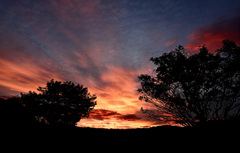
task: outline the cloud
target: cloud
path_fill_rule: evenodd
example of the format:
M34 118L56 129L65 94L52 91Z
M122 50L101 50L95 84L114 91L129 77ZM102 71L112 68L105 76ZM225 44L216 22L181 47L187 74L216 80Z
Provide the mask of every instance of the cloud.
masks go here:
M139 110L132 114L122 114L116 111L109 110L103 109L95 109L90 112L90 114L88 118L82 118L77 124L77 126L81 127L85 127L104 128L118 128L122 129L137 128L148 128L154 126L164 125L169 124L175 124L177 123L173 121L175 120L169 121L160 120L156 118L149 118L148 115Z
M240 44L240 16L237 16L233 18L220 18L220 19L209 26L206 26L199 28L193 32L193 33L188 36L189 38L189 42L187 43L185 48L191 51L197 51L199 50L199 46L201 46L205 44L208 49L212 52L221 47L221 44L222 40L227 39L235 41L238 44Z
M119 110L117 111L124 114L129 113L133 113L140 108L141 101L138 100L139 94L137 91L139 85L137 81L137 77L140 73L139 70L135 70L135 71L129 68L110 65L112 66L106 66L104 71L103 71L99 74L97 84L95 84L93 88L89 88L98 96L99 105L100 104L98 108L103 108L113 110Z
M48 80L49 82L49 78L53 78L57 80L64 80L62 76L58 73L55 72L53 67L49 67L47 68L38 63L37 63L32 59L23 60L19 59L19 58L12 61L1 58L0 59L0 75L1 73L0 82L1 86L4 86L5 89L8 88L9 90L1 90L0 94L2 95L6 95L10 96L19 94L21 92L26 92L30 90L36 90L37 87L40 86L44 85ZM11 55L14 56L14 54ZM52 69L52 71L49 70Z
M93 119L102 120L106 119L115 118L117 119L130 121L142 119L138 117L137 118L136 114L127 114L123 115L119 113L116 111L109 110L103 109L95 109L93 110L92 110L90 114L88 119Z
M121 115L115 111L108 110L104 109L95 109L93 110L92 110L89 116L89 119L94 119L101 120L108 119Z
M179 39L175 39L167 41L164 45L167 47L171 46L177 42L178 40Z
M119 119L123 120L132 121L139 120L142 118L137 117L136 114L129 114L125 115L122 115L118 117Z
M82 127L109 128L119 128L123 129L134 128L143 128L150 127L155 124L157 125L156 122L149 121L144 118L141 117L142 113L141 115L139 112L136 114L122 114L115 111L103 109L95 109L91 111L89 116L90 117L81 119L80 122L77 123L77 126Z

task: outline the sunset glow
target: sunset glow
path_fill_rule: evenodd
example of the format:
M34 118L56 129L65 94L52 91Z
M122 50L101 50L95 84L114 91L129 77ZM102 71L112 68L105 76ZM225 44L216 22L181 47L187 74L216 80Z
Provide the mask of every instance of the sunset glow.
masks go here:
M152 57L159 56L179 45L183 45L190 51L196 52L203 44L212 52L219 48L223 39L230 39L240 45L240 2L235 0L212 1L170 0L155 1L151 0L85 0L47 0L41 1L11 0L13 1L3 0L0 3L0 17L1 21L0 30L0 96L19 96L21 92L35 91L40 86L44 86L46 82L52 79L60 81L71 81L77 84L81 84L88 88L90 93L97 95L97 104L89 117L81 119L76 126L85 127L110 128L145 128L164 124L163 122L149 118L141 111L141 107L151 108L152 106L142 101L138 100L139 94L137 90L140 86L137 75L144 74L152 74L154 69L153 64L148 60Z

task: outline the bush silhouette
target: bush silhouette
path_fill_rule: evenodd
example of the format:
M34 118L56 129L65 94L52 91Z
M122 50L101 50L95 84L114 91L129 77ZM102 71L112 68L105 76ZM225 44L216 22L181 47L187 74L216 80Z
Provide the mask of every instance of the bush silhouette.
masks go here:
M24 107L22 105L19 98L17 97L13 97L15 98L1 99L0 97L0 128L20 128L35 127L40 126L31 113Z
M96 96L89 93L87 88L85 88L81 85L75 85L74 83L66 81L67 82L62 83L59 81L50 80L52 81L47 82L46 87L39 87L37 90L41 93L31 92L30 90L28 94L21 94L21 101L23 105L28 110L33 114L37 121L48 125L54 127L73 127L82 117L86 117L89 115L89 111L93 109L96 104Z
M155 105L158 111L145 110L141 109L145 112L149 112L151 116L163 120L175 121L185 126L194 126L200 123L206 123L207 121L226 120L239 117L240 115L240 47L235 44L235 42L228 40L224 40L222 48L219 49L213 53L209 53L206 47L202 46L199 53L191 55L181 46L172 51L163 54L162 56L150 59L157 67L154 71L154 75L140 75L139 78L141 84L141 88L137 90L142 94L139 98Z

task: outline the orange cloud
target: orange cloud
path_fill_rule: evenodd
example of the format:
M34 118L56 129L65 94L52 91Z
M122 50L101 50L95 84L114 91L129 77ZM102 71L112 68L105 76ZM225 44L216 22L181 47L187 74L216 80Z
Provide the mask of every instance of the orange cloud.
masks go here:
M109 110L103 109L95 109L90 112L89 116L90 117L81 119L81 121L77 123L78 128L79 127L87 127L100 128L117 129L115 128L122 129L141 128L147 128L155 126L164 125L174 125L179 126L174 120L170 121L158 120L159 119L150 118L145 115L140 111L138 111L133 114L122 114L116 111Z
M125 120L130 121L139 120L140 118L135 115L137 114L129 114L123 115L119 113L116 111L109 110L103 109L95 109L93 110L92 110L90 114L88 119L93 119L102 120L106 119L117 118L121 120Z
M93 110L92 110L90 114L88 119L94 119L101 120L113 118L113 117L118 116L121 114L119 113L118 112L104 109L95 109Z
M147 120L140 117L135 114L121 114L115 111L108 110L104 109L96 109L92 110L89 116L89 118L85 118L81 119L81 121L77 123L77 126L81 127L85 127L104 128L114 128L112 129L118 128L122 129L139 128L145 128L150 127L155 125L155 123L151 121L147 121Z
M91 88L90 89L98 96L99 106L96 107L99 108L103 108L111 110L115 110L121 113L134 113L135 111L140 109L140 105L139 107L140 102L140 100L138 104L138 98L139 96L137 92L138 84L137 79L138 73L132 70L126 68L122 68L114 66L107 66L107 70L101 73L100 80L103 83L101 87Z
M237 18L229 19L223 19L216 22L209 26L200 28L195 31L190 35L189 36L189 41L186 46L185 48L191 51L197 51L199 50L199 46L201 46L205 44L208 49L212 52L221 47L222 46L221 42L223 41L221 40L227 39L235 41L238 44L240 44L240 22L239 17L235 17Z
M93 88L89 87L90 91L96 94L98 98L97 97L98 104L95 108L90 114L89 118L84 118L79 121L76 125L81 127L114 128L119 128L123 129L134 128L144 128L163 124L156 120L152 120L147 118L140 110L141 106L144 106L144 102L138 100L139 94L137 91L139 85L137 81L137 77L140 73L148 72L148 69L144 70L132 70L128 68L113 66L106 66L106 70L101 73L99 82L100 81L103 83L101 87L97 87Z
M51 72L48 70L52 68L50 66L49 69L45 69L42 67L32 59L31 60L30 56L23 60L22 61L21 57L18 57L11 61L3 58L0 58L0 85L9 90L5 91L0 91L4 93L0 93L0 94L5 95L11 95L9 96L17 95L21 92L27 92L31 90L37 91L36 90L38 86L43 86L46 82L52 78L54 78L57 80L63 80L63 79L58 73L54 73L54 71ZM11 50L5 50L6 52L10 51L11 53ZM14 56L14 53L11 55Z
M109 119L104 120L90 119L81 119L81 122L78 122L77 125L79 127L85 127L100 128L117 129L126 129L143 128L148 128L155 125L154 124L154 123L150 121L146 121L138 120L133 121L121 120L117 118L111 118Z

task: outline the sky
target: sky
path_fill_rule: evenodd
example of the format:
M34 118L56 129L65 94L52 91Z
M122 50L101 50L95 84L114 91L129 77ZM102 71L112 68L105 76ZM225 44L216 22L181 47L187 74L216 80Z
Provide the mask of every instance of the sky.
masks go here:
M88 87L90 93L97 95L97 104L88 118L81 119L76 126L85 127L110 128L141 128L173 123L167 123L149 118L141 112L141 108L148 108L153 107L142 101L138 100L139 94L137 90L140 86L137 76L141 74L151 74L155 66L148 60L152 57L157 57L179 45L183 45L189 51L197 51L201 45L205 45L212 52L221 46L221 40L230 39L240 45L240 0L235 0L0 0L0 96L14 96L30 91L35 91L40 86L45 86L46 82L52 79L59 81L70 81Z

